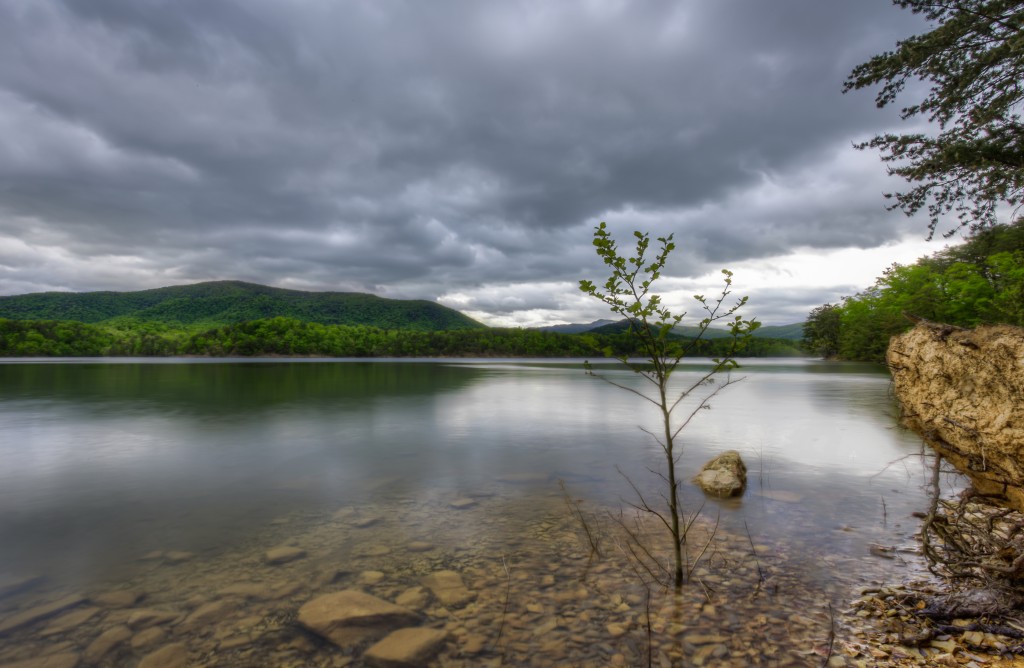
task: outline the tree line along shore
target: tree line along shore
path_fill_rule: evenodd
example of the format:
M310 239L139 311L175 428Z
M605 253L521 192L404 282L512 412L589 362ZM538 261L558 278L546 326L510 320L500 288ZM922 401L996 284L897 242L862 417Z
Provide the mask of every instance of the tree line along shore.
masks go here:
M179 327L153 323L90 324L72 321L0 319L0 356L38 357L165 356L210 356L438 357L599 357L608 348L617 355L634 353L635 341L628 332L570 334L513 328L426 331L387 329L368 326L328 325L281 317L275 317L231 324L213 328ZM796 356L805 354L797 341L771 338L752 338L741 354L749 357ZM692 355L713 357L727 350L729 339L710 339L692 342Z
M883 362L891 338L910 329L916 321L925 320L969 328L993 324L1024 326L1024 220L1019 219L1012 224L996 225L975 231L963 244L947 247L910 265L894 264L870 287L835 304L827 303L811 311L804 327L804 342L809 352L826 357L853 360Z

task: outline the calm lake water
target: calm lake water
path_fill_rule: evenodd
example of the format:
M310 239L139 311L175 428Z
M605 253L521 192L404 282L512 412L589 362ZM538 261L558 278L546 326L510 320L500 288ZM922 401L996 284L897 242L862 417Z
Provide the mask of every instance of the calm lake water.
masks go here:
M246 665L252 652L268 653L268 636L241 623L276 610L286 617L315 595L356 585L381 596L412 585L428 569L460 567L481 608L490 600L508 618L512 559L524 586L551 572L568 547L586 557L558 481L602 524L605 509L626 508L635 498L618 469L657 501L661 450L639 427L657 425L655 410L627 392L584 374L580 361L154 360L10 360L0 363L0 584L39 574L43 581L0 602L0 620L69 592L137 591L148 606L190 612L214 581L294 582L297 589L248 615L223 613L236 631L183 634L192 657L213 651L224 665ZM747 361L729 386L682 433L686 506L719 523L723 540L756 544L765 568L823 594L806 607L836 603L866 581L901 578L914 563L873 557L870 545L909 545L916 523L909 514L924 507L919 438L898 428L885 369L868 365L787 359ZM124 611L103 606L86 621L44 634L46 621L21 626L0 655L0 664L47 648L79 653ZM514 623L497 631L455 626L440 660L478 665L504 657L506 664L546 665L543 659L517 659L524 643L539 657L537 636L516 646ZM705 460L725 449L740 450L749 468L749 489L741 501L706 501L688 480ZM551 661L599 665L620 653L631 666L645 641L615 636L602 646L577 628L580 604L572 614L549 609L561 621L548 632L581 636L579 656L567 654ZM284 648L274 662L316 665L330 650L305 637L308 646ZM254 557L281 543L302 547L308 554L295 562L270 568ZM748 660L766 665L801 665L801 647L782 647L775 655ZM144 654L146 647L123 647L107 655L111 666ZM634 375L611 366L601 373L616 382L642 388ZM677 375L680 388L704 367L698 360ZM742 649L722 641L730 655L714 649L723 666ZM724 619L717 624L726 635L744 633ZM702 648L690 642L677 652L686 657ZM366 571L384 573L381 584L366 581ZM427 603L424 615L435 626L453 623L434 618ZM625 628L643 626L634 609ZM342 655L359 661L356 649Z

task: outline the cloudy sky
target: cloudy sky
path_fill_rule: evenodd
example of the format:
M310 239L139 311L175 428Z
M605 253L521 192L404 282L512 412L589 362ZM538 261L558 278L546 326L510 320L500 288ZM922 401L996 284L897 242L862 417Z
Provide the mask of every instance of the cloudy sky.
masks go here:
M927 26L885 0L500 0L64 0L4 0L0 5L0 295L57 290L133 290L219 279L238 279L294 289L364 291L388 297L435 299L493 325L532 325L593 320L608 315L602 306L577 292L577 280L605 278L590 243L593 226L604 219L625 241L633 228L675 236L678 245L662 290L684 308L687 294L713 292L721 267L733 269L738 293L751 296L747 313L770 325L801 321L811 307L867 287L886 266L941 249L941 242L925 243L926 223L886 211L882 193L898 187L874 153L854 151L852 143L901 125L894 110L876 110L871 92L840 94L851 67Z

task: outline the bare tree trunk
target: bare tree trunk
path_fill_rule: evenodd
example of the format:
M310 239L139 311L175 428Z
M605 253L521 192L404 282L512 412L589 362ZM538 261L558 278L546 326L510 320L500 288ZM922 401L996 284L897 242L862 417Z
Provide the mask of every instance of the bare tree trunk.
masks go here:
M673 538L674 560L674 584L676 591L681 591L684 581L684 571L682 555L683 547L680 532L678 489L676 478L674 450L674 441L672 431L670 407L667 402L667 377L659 383L660 399L660 406L662 413L665 438L664 449L667 460L667 473L669 489L669 507L671 518L671 533Z

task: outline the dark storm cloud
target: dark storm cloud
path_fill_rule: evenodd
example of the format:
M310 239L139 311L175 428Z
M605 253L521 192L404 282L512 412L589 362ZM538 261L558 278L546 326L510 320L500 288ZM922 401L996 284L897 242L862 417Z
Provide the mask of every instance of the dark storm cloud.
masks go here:
M669 2L328 2L100 0L12 0L0 5L0 294L47 288L127 289L214 278L238 278L291 287L365 289L396 296L431 297L464 289L573 280L596 267L589 245L590 226L604 218L623 231L635 225L687 239L680 271L694 276L716 263L777 255L795 246L880 245L908 228L881 206L882 170L875 157L856 154L849 145L894 119L874 109L870 94L839 95L849 68L921 27L885 1ZM566 300L522 288L519 297L478 298L494 312L550 308Z

